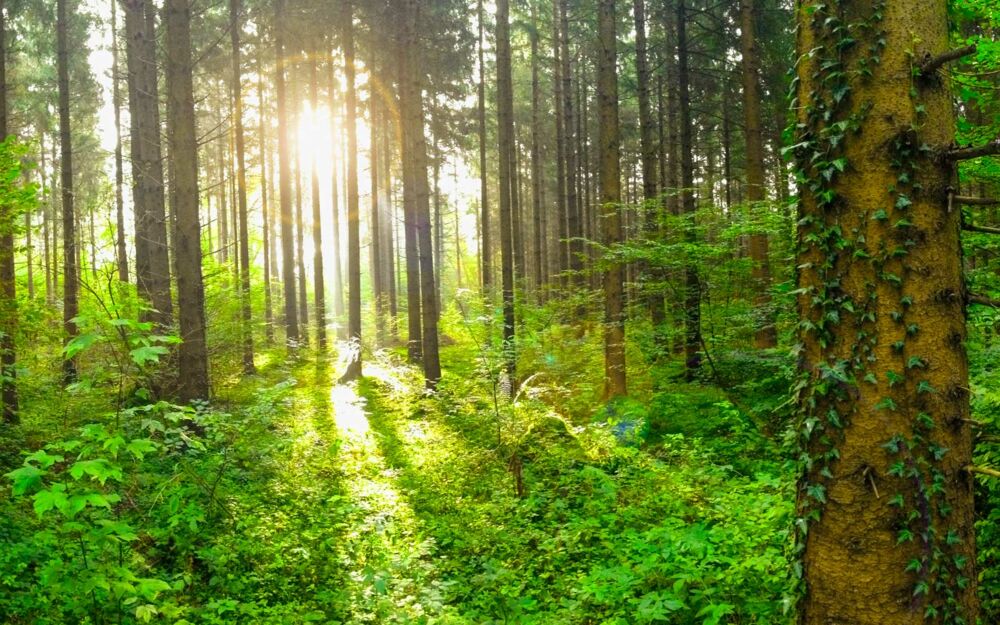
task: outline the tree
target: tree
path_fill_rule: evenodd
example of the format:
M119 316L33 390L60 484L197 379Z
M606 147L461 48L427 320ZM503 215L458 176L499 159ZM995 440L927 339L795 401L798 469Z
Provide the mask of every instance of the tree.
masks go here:
M492 253L491 234L491 223L488 198L487 145L485 78L485 60L484 47L485 15L483 0L478 0L477 5L478 43L477 49L478 57L477 112L478 125L480 180L480 252L482 271L481 281L484 294L489 298L493 283Z
M115 143L114 161L115 165L115 205L116 227L115 233L116 251L116 258L119 281L124 282L129 282L129 265L125 231L124 203L123 192L124 181L123 174L123 159L121 125L121 101L120 86L121 78L119 62L119 46L117 12L117 0L110 0L111 7L112 53L112 72Z
M63 277L63 326L66 346L79 334L76 321L79 311L78 297L79 291L79 263L75 214L71 124L70 115L69 46L68 38L69 22L67 0L57 0L57 59L59 126L61 156L61 185L64 264ZM65 381L72 382L77 378L77 366L75 357L68 357L64 359L63 371Z
M759 213L765 197L764 159L759 67L759 56L755 30L756 0L741 0L741 41L744 117L744 131L746 147L746 198L752 214ZM771 281L769 259L769 245L767 233L758 231L749 235L749 251L753 265L753 276L755 284L757 326L755 330L755 346L759 348L771 348L777 346L777 335L772 312L770 295Z
M18 420L18 399L16 381L16 350L15 337L18 325L18 318L16 294L14 233L15 216L13 207L8 205L0 205L0 403L2 403L2 422L15 424ZM0 141L5 141L8 136L7 74L6 67L8 52L7 48L6 27L7 22L5 2L0 0Z
M289 135L285 80L285 70L286 62L284 41L286 28L285 19L284 0L276 0L274 34L276 59L274 80L277 104L279 159L279 198L280 234L282 253L282 277L284 300L284 322L286 333L286 342L289 349L293 350L297 347L299 339L299 330L295 278L295 255L293 226L290 139Z
M241 326L243 337L243 372L249 375L255 373L250 282L249 229L248 221L244 126L243 121L242 76L240 41L242 0L230 0L230 30L232 53L232 81L233 127L236 162L236 180L239 226L239 254Z
M497 98L499 182L499 198L503 317L503 341L507 371L512 380L516 375L513 245L512 197L517 191L512 170L514 145L513 99L509 13L509 0L498 0L496 17L497 73Z
M152 307L149 317L162 328L173 326L173 308L171 291L162 156L156 50L155 7L150 0L121 0L125 10L126 58L128 73L128 97L130 116L132 187L134 220L135 268L136 282L140 293L148 300Z
M600 161L601 217L604 245L610 248L622 241L620 210L621 197L620 146L617 70L616 16L614 0L599 0L598 7L599 50L598 55L598 104L600 124ZM605 319L605 398L611 398L626 394L626 368L625 355L623 269L620 263L611 260L604 273Z
M205 328L198 176L197 149L192 71L193 67L190 27L191 13L191 0L168 0L163 9L166 31L166 71L168 98L168 120L171 192L174 210L174 231L173 244L177 283L180 337L178 395L182 401L209 398L208 361Z
M317 332L317 342L320 350L324 351L327 345L326 325L325 289L324 266L319 173L317 159L313 157L311 170L312 230L313 245L314 293L314 304ZM319 109L318 66L317 58L320 50L319 41L315 40L310 61L310 94L311 104L314 111Z
M346 105L345 127L347 140L347 215L348 237L348 338L352 343L347 370L342 379L346 381L357 379L362 375L361 341L362 337L361 302L360 216L360 210L357 153L357 97L355 79L356 74L353 24L354 14L352 0L346 0L343 7L344 15L343 47L346 81L345 101Z
M800 623L809 625L833 622L880 625L977 622L972 483L968 469L972 458L964 287L959 236L961 213L950 209L949 193L955 178L953 146L955 125L949 78L922 68L923 59L939 57L948 41L948 9L945 0L902 0L882 5L850 0L836 4L807 0L798 6L797 126L794 152L801 180L798 267L801 379L798 395L803 466L798 499L798 525L805 588Z

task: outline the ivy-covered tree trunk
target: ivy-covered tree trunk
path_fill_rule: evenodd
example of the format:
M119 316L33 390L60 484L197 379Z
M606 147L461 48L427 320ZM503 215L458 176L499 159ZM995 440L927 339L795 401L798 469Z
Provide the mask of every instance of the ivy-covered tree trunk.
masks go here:
M797 134L794 150L800 174L799 293L802 380L799 389L803 473L800 485L798 531L804 581L801 620L802 624L913 625L920 623L976 624L978 615L974 547L968 376L959 210L951 208L947 193L955 181L953 166L942 155L954 141L953 104L946 76L920 73L921 59L943 53L949 44L946 0L899 0L884 2L800 0L798 5Z

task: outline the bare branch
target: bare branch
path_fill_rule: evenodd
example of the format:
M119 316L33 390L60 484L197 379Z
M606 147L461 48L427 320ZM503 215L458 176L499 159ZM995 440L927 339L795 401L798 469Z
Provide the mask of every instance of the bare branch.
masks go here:
M1000 139L994 139L994 140L982 146L959 148L948 150L944 155L947 159L953 161L968 160L986 156L1000 154Z
M1000 471L990 468L973 465L968 465L964 467L965 471L975 474L979 474L995 478L1000 478Z
M1000 228L980 226L973 225L967 224L963 224L962 229L966 231L990 234L1000 234Z
M969 294L967 301L969 305L979 305L996 308L1000 308L1000 300L995 299L979 295Z
M975 53L977 49L975 45L970 45L965 47L951 50L933 58L928 54L923 62L919 67L919 72L921 76L928 76L933 73L946 64L964 57Z
M971 206L993 206L1000 205L1000 199L962 196L956 195L952 197L952 201L957 204Z

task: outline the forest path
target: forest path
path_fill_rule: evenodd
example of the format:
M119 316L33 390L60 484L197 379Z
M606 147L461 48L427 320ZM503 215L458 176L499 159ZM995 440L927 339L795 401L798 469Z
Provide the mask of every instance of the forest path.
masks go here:
M373 414L368 398L376 386L407 394L412 391L402 379L403 373L386 364L365 363L365 379L347 384L329 380L329 411L340 442L332 450L340 467L344 493L353 510L342 537L346 547L351 611L346 623L415 623L438 614L443 607L445 585L440 580L433 562L434 543L423 535L420 522L400 485L398 459L388 457L393 446L377 425L400 415L388 415L383 411Z

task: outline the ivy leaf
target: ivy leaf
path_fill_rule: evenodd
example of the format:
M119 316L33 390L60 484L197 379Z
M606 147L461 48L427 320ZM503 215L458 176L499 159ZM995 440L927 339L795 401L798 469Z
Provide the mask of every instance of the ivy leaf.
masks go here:
M905 209L911 206L912 202L908 196L903 194L900 194L897 199L895 204L895 208L900 210Z

